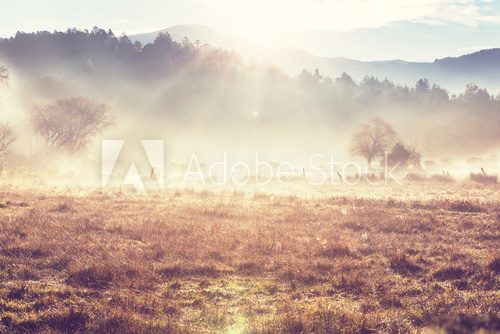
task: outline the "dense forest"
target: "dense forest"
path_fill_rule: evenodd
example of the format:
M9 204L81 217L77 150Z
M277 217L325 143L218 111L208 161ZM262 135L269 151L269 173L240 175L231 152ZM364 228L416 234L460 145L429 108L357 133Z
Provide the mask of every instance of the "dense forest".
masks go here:
M326 76L314 69L305 69L296 77L291 77L274 65L247 61L234 52L215 48L197 41L193 42L186 38L180 42L174 41L167 32L159 34L153 43L144 46L124 35L118 37L111 31L95 28L90 31L73 29L62 32L17 33L14 37L0 40L0 64L4 64L11 73L11 79L20 88L23 105L27 109L36 104L47 103L62 97L85 96L113 106L119 118L130 120L140 116L141 123L160 128L162 123L183 124L185 129L194 124L203 131L223 127L233 135L241 134L241 130L258 132L269 126L279 125L285 133L296 132L298 126L309 137L310 133L333 140L347 132L358 123L372 116L383 116L402 132L407 134L408 140L421 146L426 153L437 154L451 142L464 144L454 146L459 153L473 154L486 152L500 143L500 96L496 96L472 83L459 94L451 95L443 88L423 78L412 87L397 84L386 78L366 77L360 82L356 82L346 73L339 73L337 78Z

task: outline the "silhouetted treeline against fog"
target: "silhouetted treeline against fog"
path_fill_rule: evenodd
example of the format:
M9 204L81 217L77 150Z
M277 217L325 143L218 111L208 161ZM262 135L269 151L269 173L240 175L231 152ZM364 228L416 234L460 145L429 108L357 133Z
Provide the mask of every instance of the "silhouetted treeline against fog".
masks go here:
M171 122L192 122L208 127L212 124L228 123L230 131L255 131L260 126L273 124L309 126L310 130L318 126L342 134L342 128L350 127L374 115L380 115L387 119L404 133L408 133L409 140L434 153L452 143L459 150L465 148L484 150L500 141L500 98L473 84L468 85L461 94L451 95L444 89L424 79L419 80L414 87L399 85L387 79L368 77L357 83L345 72L334 78L323 75L316 70L305 70L296 77L291 77L275 66L243 60L238 54L185 39L181 42L173 41L167 33L160 34L152 44L142 45L124 35L117 37L111 31L95 28L91 31L71 29L65 32L17 33L14 38L0 40L0 65L5 64L11 71L14 81L17 74L26 89L26 103L50 102L61 97L87 96L103 103L112 102L117 110L119 124L121 115L140 115L143 123L150 121L157 126L162 119Z
M26 33L18 32L14 38L0 39L0 57L16 68L40 74L46 74L55 69L60 69L70 65L73 70L98 76L118 74L127 74L136 79L164 79L177 75L195 75L199 78L209 75L219 76L227 80L237 80L244 84L251 75L259 71L264 71L268 80L280 85L282 89L298 88L310 96L312 101L328 103L341 101L349 103L356 102L360 105L395 101L427 107L436 107L448 102L467 105L474 104L483 109L489 109L497 107L500 96L494 96L472 84L460 95L449 96L446 90L423 79L417 82L415 87L409 87L396 84L387 79L381 80L374 77L365 77L360 83L356 83L345 73L334 79L320 74L317 70L313 72L305 70L296 78L290 78L277 67L269 66L259 68L254 64L247 64L235 53L213 48L207 45L200 45L199 41L191 43L187 38L180 43L172 40L168 33L160 33L153 43L142 46L140 42L132 42L126 34L117 38L112 31L95 28L91 31L85 30L70 29L65 32L48 32ZM188 65L190 73L185 73Z
M18 32L15 37L8 39L0 39L0 56L9 62L12 66L32 72L45 72L71 65L73 70L77 70L82 73L92 73L93 75L128 74L132 76L140 75L142 79L163 78L173 75L186 66L199 63L197 70L207 72L224 70L234 64L241 65L240 60L235 54L211 48L206 46L197 48L193 44L186 40L181 43L174 42L168 33L160 33L153 43L142 46L140 42L133 43L128 36L124 35L117 37L111 31L95 28L91 31L70 29L66 32L48 32L26 33Z

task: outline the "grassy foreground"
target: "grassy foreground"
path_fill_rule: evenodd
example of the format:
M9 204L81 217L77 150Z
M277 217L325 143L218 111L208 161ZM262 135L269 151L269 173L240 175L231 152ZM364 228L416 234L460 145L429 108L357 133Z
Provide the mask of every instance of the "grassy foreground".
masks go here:
M498 195L480 200L435 198L427 200L372 199L348 196L335 196L316 199L258 194L249 196L238 192L217 193L185 191L142 197L119 194L54 194L39 192L3 191L0 202L0 333L344 333L408 333L438 330L459 333L500 331L500 199Z

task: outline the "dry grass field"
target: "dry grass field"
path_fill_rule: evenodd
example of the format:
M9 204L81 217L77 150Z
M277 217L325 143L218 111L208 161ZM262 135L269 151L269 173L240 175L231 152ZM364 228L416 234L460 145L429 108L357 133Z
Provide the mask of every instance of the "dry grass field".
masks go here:
M3 189L0 200L0 333L364 333L475 332L491 333L500 331L500 189L496 186L475 188L467 185L446 185L422 186L405 185L385 191L391 196L376 196L368 190L336 192L311 198L306 189L301 196L225 191L172 190L160 195L138 196L115 193Z

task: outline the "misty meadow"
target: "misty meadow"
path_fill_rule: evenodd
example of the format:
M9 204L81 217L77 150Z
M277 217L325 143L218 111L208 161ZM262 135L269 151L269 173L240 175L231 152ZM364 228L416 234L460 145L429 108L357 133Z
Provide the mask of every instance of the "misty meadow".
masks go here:
M113 9L102 28L84 29L82 21L97 4L54 4L38 8L44 26L24 16L37 10L10 4L0 20L0 94L0 333L88 333L103 334L162 333L320 333L496 333L500 331L500 70L500 51L490 33L498 31L494 1L408 3L406 8L389 1L384 5L374 0L345 3L336 1L244 4L240 1L205 4L159 4L152 0L137 8L134 22L128 4ZM63 29L47 8L71 14L77 28ZM378 60L377 55L396 54L407 56L410 49L416 56L410 60ZM189 23L158 29L159 16ZM312 29L302 12L314 18L325 27ZM490 45L467 52L471 39ZM91 16L101 25L106 11L94 11ZM361 14L382 8L383 15ZM129 24L131 33L114 33ZM343 52L365 60L341 58ZM176 19L168 15L188 15L189 19ZM204 25L212 22L222 33ZM321 11L334 15L328 21Z

